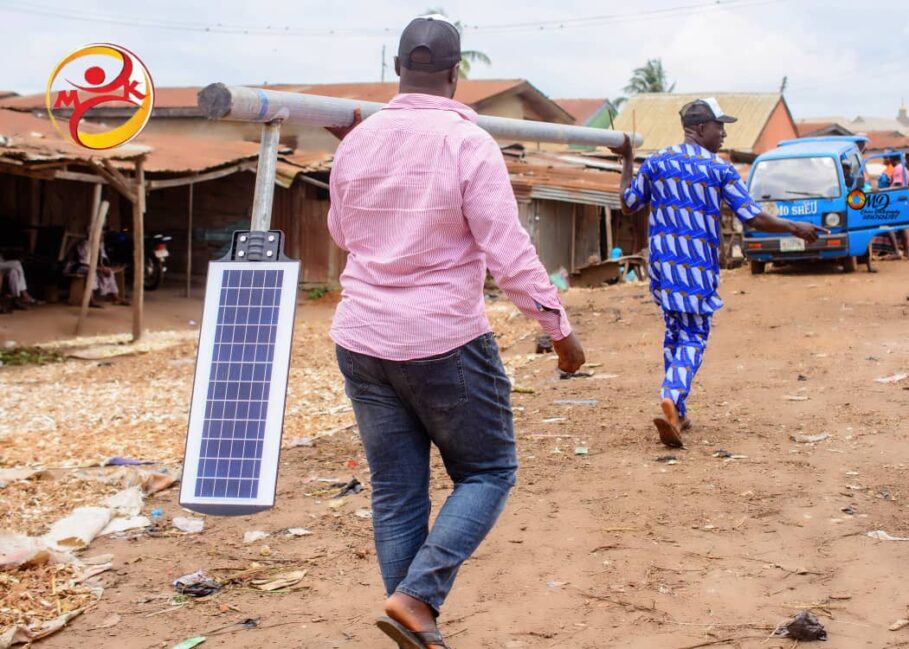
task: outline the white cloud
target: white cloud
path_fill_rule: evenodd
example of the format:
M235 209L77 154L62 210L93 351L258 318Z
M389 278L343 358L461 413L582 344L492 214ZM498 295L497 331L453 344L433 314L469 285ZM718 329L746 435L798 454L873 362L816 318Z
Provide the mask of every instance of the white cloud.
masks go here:
M527 78L550 96L615 96L620 94L633 69L653 57L660 57L679 91L717 90L775 91L784 73L789 79L788 99L796 117L823 114L894 114L902 93L907 95L905 66L885 67L885 63L906 61L904 38L872 38L859 26L864 16L850 0L791 0L734 8L709 9L681 15L608 21L592 28L503 32L466 31L465 47L485 51L493 58L493 67L475 66L474 77ZM221 23L308 29L389 27L388 33L313 37L215 34L73 20L15 12L0 3L0 20L5 26L0 55L7 64L0 73L0 87L31 93L41 90L55 61L76 47L99 40L120 43L136 51L150 69L158 85L202 85L217 80L233 83L378 81L382 44L386 45L389 64L396 48L398 32L411 17L439 4L468 25L486 25L641 12L687 4L682 0L643 0L635 3L574 0L543 0L532 5L523 1L357 0L329 3L311 1L279 3L264 13L260 0L225 0L218 4L187 0L158 0L154 6L112 5L96 0L79 8L83 15L104 14L131 17L139 22L150 19L211 24ZM72 12L72 5L62 0L45 0L41 3ZM894 17L898 23L891 33L909 32L909 19Z

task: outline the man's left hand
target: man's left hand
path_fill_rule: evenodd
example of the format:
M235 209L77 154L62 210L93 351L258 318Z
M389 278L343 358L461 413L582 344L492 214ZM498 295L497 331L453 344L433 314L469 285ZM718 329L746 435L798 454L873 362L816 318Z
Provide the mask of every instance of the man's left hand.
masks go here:
M792 221L792 234L797 237L809 243L816 241L820 234L830 234L830 231L826 228L808 223L804 222Z

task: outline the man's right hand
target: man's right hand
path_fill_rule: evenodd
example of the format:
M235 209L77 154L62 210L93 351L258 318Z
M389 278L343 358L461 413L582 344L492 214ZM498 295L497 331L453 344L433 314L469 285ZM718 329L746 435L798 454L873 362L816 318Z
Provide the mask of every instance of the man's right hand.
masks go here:
M612 152L624 158L628 158L632 156L633 150L630 137L626 132L624 135L624 140L622 145L617 147L609 147Z
M553 340L552 344L558 357L558 368L564 372L569 373L576 373L586 361L584 351L580 342L576 335L573 333L568 336L559 340Z
M361 110L358 106L354 110L352 123L348 126L340 127L325 127L325 129L340 140L341 140L363 121Z

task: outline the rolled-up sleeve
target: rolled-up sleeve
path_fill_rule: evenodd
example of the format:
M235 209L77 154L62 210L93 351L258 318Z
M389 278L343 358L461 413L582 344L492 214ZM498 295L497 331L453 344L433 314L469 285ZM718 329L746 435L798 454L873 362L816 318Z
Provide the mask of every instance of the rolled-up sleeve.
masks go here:
M341 216L343 209L343 201L338 181L339 173L331 173L329 180L330 203L327 221L329 232L336 245L343 250L348 251L346 241L343 233Z
M490 135L478 135L463 141L460 158L460 175L464 214L476 243L485 255L488 268L499 286L522 313L537 320L545 332L554 340L560 340L571 334L572 329L555 287L551 282L524 227L520 223L517 206L507 169L499 147Z
M649 204L651 200L650 174L648 161L645 161L641 166L623 195L623 200L627 208L636 211Z
M761 210L749 193L736 169L731 165L728 165L725 177L725 182L722 188L722 195L723 199L731 210L741 222L747 222L759 215Z

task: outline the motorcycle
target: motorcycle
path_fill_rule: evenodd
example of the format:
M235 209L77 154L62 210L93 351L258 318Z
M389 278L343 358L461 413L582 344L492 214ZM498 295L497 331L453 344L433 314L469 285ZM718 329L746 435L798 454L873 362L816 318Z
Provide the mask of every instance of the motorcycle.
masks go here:
M164 274L167 270L166 261L170 254L166 243L171 241L173 237L162 234L154 234L144 236L144 288L148 291L154 291L162 284ZM127 280L132 276L133 268L133 244L131 232L125 231L109 231L105 233L104 242L108 257L112 265L124 265Z

